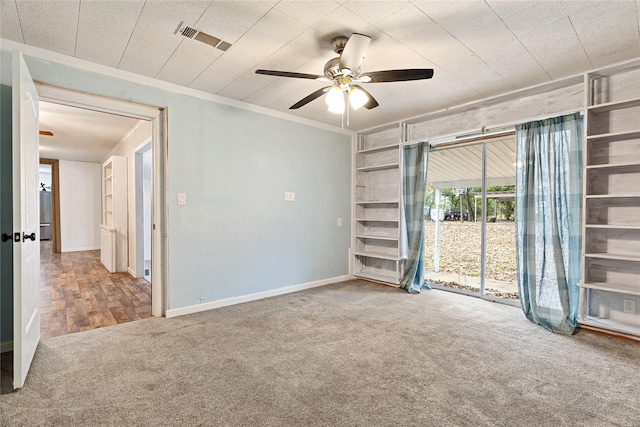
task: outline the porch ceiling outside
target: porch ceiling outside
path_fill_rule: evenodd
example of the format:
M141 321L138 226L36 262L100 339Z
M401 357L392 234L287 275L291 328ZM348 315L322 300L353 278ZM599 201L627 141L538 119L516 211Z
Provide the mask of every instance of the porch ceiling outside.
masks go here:
M431 152L428 162L427 182L434 188L457 188L478 187L482 186L482 155L478 145L449 148ZM515 185L516 151L514 137L487 142L487 186L508 185Z

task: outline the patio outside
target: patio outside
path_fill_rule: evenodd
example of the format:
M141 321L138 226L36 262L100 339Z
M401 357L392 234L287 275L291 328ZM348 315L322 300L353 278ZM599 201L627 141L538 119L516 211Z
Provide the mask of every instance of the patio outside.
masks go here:
M425 280L430 284L476 292L480 292L481 282L481 265L482 207L476 196L481 193L481 188L467 188L463 192L452 189L440 189L443 201L439 216L440 220L438 244L439 252L439 264L437 269L434 260L434 254L436 246L436 226L434 206L431 196L435 192L429 191L426 198L425 245ZM515 186L504 186L487 188L492 197L487 199L485 294L506 299L519 299L516 278L516 258L514 208L513 195Z

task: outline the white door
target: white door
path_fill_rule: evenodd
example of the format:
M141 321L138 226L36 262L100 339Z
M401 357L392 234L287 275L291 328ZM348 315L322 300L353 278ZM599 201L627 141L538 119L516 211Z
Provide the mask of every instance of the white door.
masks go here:
M39 223L38 170L39 156L38 105L39 97L23 58L19 51L13 51L12 112L13 139L12 143L13 163L13 224L14 240L13 244L14 266L14 329L13 340L14 362L14 388L19 388L23 386L40 338L39 283L40 256L39 235Z

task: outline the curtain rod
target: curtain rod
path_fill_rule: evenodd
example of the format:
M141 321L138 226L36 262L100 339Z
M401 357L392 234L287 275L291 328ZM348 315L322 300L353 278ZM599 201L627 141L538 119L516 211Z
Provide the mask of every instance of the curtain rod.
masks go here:
M487 134L473 136L462 138L457 139L436 144L430 147L434 149L445 148L458 145L466 144L474 142L490 140L494 139L498 139L511 136L515 136L516 133L514 129L510 131L505 131Z
M481 135L477 135L447 140L441 143L437 143L435 146L430 144L430 148L435 148L448 147L461 144L465 144L473 142L493 139L502 138L508 136L515 136L515 130L508 131L504 131L488 133ZM423 139L417 140L401 143L401 146L406 146L416 144L424 141L428 141L428 139Z

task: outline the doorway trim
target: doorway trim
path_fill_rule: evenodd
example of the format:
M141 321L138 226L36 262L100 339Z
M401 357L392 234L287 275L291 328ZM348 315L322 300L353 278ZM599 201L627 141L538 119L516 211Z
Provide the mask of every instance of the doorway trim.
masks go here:
M42 164L47 164L51 166L52 176L52 219L52 249L54 253L61 253L61 242L60 219L60 205L59 176L59 159L54 159L40 158L39 163Z
M167 242L168 236L167 173L168 134L167 129L167 107L151 106L54 86L40 82L35 82L41 100L54 103L151 121L152 127L152 136L151 141L153 153L153 188L152 255L152 315L158 317L165 316L168 305L168 258Z

